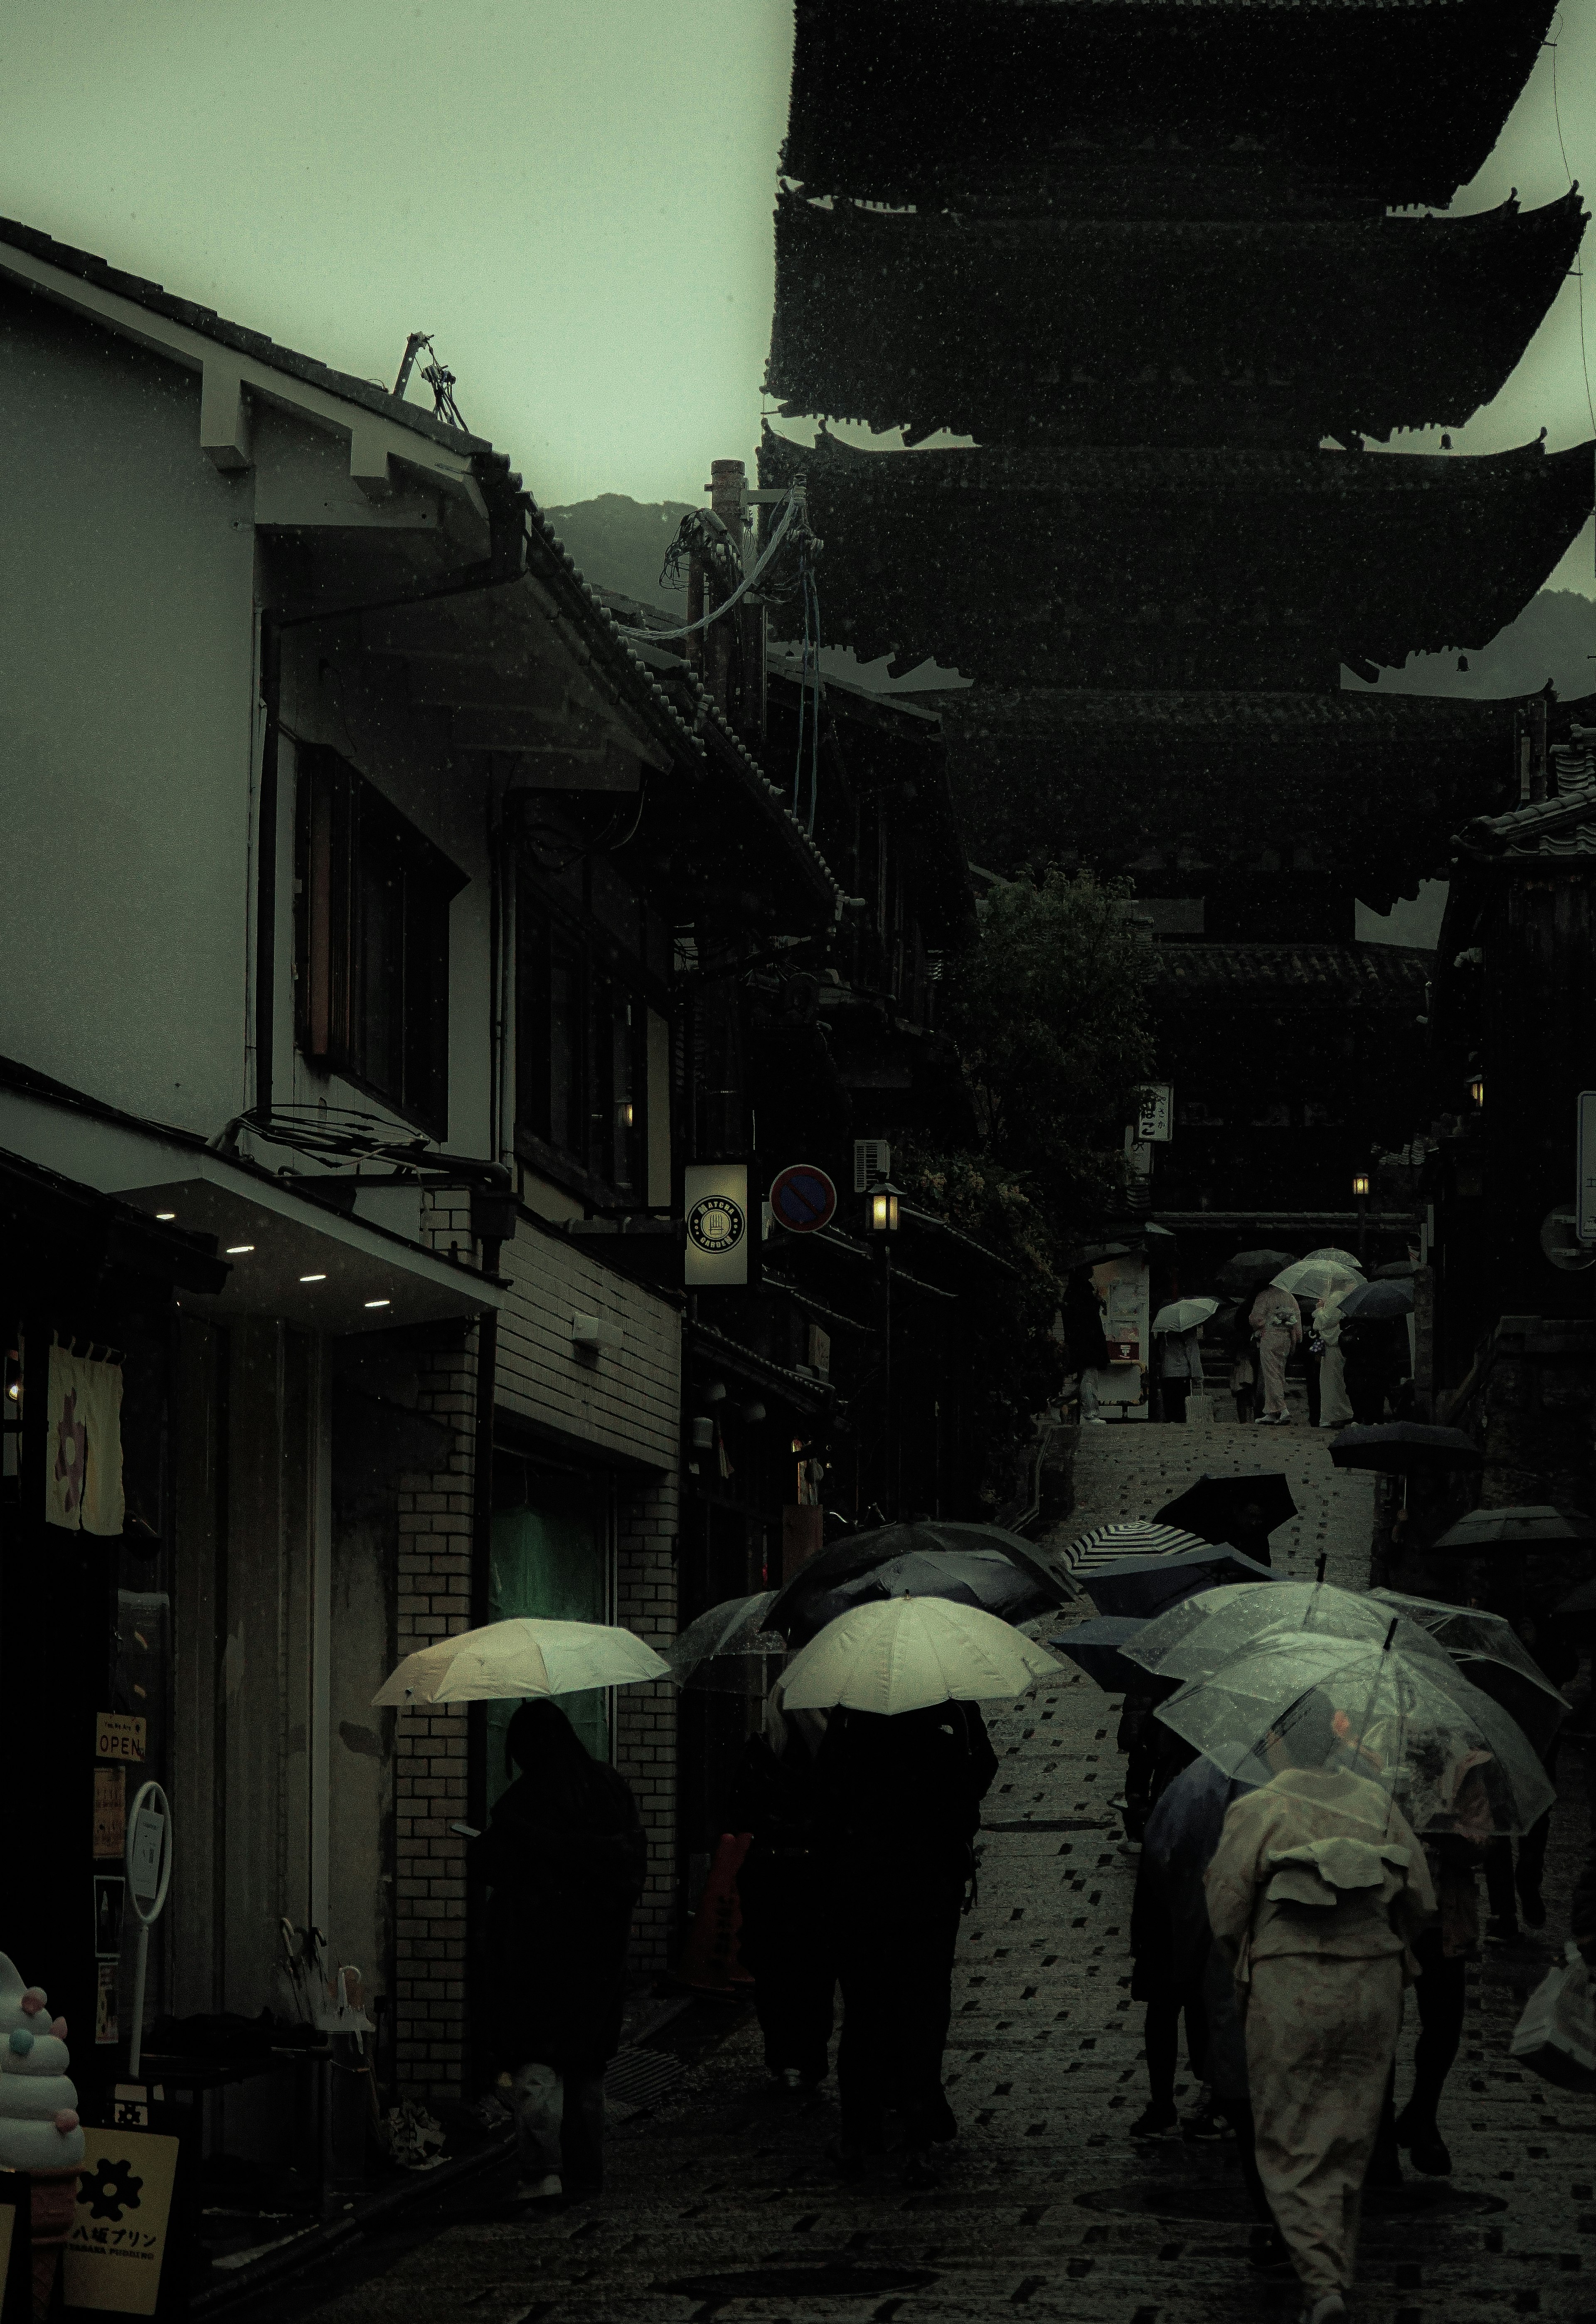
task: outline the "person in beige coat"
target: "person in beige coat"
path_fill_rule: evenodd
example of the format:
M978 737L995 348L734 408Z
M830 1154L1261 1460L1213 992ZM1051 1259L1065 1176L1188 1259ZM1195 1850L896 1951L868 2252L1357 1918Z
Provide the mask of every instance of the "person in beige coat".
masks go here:
M1353 2274L1362 2190L1400 2027L1404 1986L1417 1973L1409 1939L1436 1907L1424 1853L1407 1822L1376 1784L1358 1774L1315 1766L1289 1768L1232 1805L1205 1879L1210 1924L1232 1964L1244 2022L1259 2174L1305 2292L1305 2324L1330 2324L1345 2314L1343 2296Z

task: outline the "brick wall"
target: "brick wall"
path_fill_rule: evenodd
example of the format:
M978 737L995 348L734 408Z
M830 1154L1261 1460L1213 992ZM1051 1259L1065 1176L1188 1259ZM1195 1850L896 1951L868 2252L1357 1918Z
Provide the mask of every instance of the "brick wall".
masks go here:
M608 1451L662 1465L654 1481L623 1494L617 1512L617 1620L657 1646L676 1634L677 1442L679 1425L679 1317L670 1304L524 1226L501 1259L515 1287L500 1315L499 1406ZM400 2091L421 2098L457 2098L469 2083L465 1844L447 1826L468 1819L466 1713L462 1706L401 1711L396 1722L394 1913L395 2065ZM446 1469L401 1476L396 1658L469 1627L476 1354L475 1331L461 1351L427 1360L420 1406L454 1432ZM619 1691L615 1758L636 1794L650 1845L649 1879L634 1924L632 1973L640 1981L663 1969L673 1941L677 1693L668 1685ZM623 1346L591 1366L571 1351L571 1313L598 1313L623 1326ZM468 1205L447 1194L431 1199L425 1231L435 1248L471 1251Z
M467 1819L467 1727L464 1705L400 1710L396 1720L394 1914L395 2069L399 2090L407 2097L457 2097L466 2073L466 1997L465 1843L447 1825ZM429 1358L422 1363L420 1407L449 1427L454 1440L445 1469L403 1472L400 1478L396 1660L438 1638L469 1628L476 1351L475 1330L461 1351ZM423 1235L436 1249L471 1252L468 1203L451 1192L429 1197L424 1213Z
M674 1907L676 1876L677 1690L668 1683L653 1687L631 1687L618 1691L615 1762L632 1785L649 1840L649 1878L634 1918L632 1969L638 1980L661 1974L674 1948ZM677 1634L678 1480L674 1472L622 1502L617 1514L616 1619L660 1648Z

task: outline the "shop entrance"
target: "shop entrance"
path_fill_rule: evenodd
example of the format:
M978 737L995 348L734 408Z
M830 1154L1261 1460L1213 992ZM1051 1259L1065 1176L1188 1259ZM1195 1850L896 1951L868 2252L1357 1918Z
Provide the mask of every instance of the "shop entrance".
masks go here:
M613 1620L614 1591L611 1491L606 1479L499 1450L494 1455L494 1499L490 1544L487 1620L525 1617L599 1622ZM558 1698L558 1703L589 1752L604 1762L612 1757L611 1690L596 1689ZM494 1702L486 1705L486 1801L490 1810L506 1787L505 1737L516 1703Z

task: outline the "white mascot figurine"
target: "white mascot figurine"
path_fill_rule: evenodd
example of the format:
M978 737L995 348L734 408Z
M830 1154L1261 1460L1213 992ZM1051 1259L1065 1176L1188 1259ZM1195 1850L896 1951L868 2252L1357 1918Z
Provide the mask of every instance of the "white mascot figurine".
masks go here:
M50 2019L45 1993L39 1987L25 1987L11 1960L0 1953L0 2165L22 2172L74 2168L84 2162L85 2141L76 2107L77 2092L68 2074L67 2024L63 2018Z

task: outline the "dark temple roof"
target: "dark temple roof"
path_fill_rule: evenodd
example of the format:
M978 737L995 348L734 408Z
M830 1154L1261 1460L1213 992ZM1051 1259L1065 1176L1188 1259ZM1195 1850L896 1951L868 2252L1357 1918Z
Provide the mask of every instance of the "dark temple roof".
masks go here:
M1535 61L1556 0L798 0L792 90L783 169L808 191L932 206L1000 196L1016 171L1062 171L1092 143L1155 144L1172 137L1222 153L1239 136L1271 149L1298 167L1324 169L1389 203L1445 205L1487 159Z
M1073 216L983 218L946 212L891 213L783 193L776 211L777 296L767 386L788 411L1010 441L1317 443L1321 436L1462 423L1504 385L1574 262L1586 219L1576 190L1528 213L1511 201L1476 216L1237 220Z
M1367 693L1004 692L979 688L942 700L948 770L972 857L1002 870L1047 857L1132 876L1150 893L1173 879L1183 894L1254 877L1269 889L1280 876L1323 875L1349 888L1374 908L1386 908L1420 878L1444 873L1453 833L1466 817L1503 807L1516 788L1513 703Z
M1272 1001L1285 996L1310 1005L1315 1001L1341 1007L1422 1007L1425 989L1434 973L1435 954L1425 949L1382 944L1291 943L1284 944L1189 941L1154 946L1151 982L1153 1000L1166 1008L1187 995L1204 1003L1217 1000Z
M809 448L767 431L759 466L766 485L807 475L811 521L826 543L819 576L824 635L867 660L891 652L900 671L930 657L980 681L1094 687L1333 687L1343 659L1399 666L1410 651L1481 647L1519 612L1581 529L1596 496L1590 445L1548 456L1538 444L1489 456L1223 449L1028 447L899 452L858 450L826 434Z
M1596 726L1573 722L1569 742L1549 752L1554 789L1545 800L1521 804L1498 815L1475 816L1459 835L1455 844L1463 854L1480 860L1515 863L1530 858L1545 863L1596 856Z

